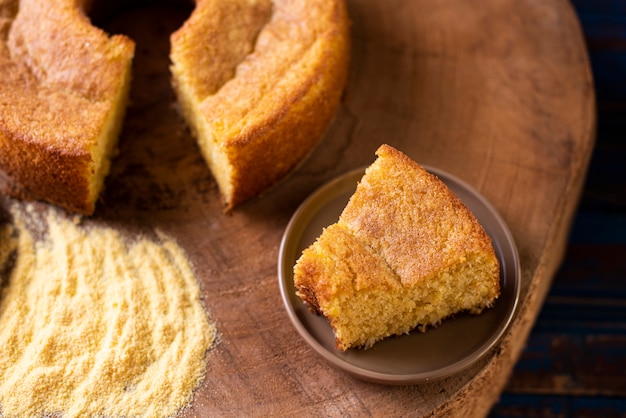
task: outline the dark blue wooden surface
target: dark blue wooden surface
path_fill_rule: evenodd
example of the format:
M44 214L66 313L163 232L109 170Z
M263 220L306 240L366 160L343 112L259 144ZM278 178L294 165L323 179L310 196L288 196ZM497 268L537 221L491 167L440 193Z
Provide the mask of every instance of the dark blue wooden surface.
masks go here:
M574 0L573 4L581 22L590 56L596 89L598 108L598 124L597 141L579 208L575 218L565 259L555 279L525 348L498 403L491 412L490 418L519 417L626 417L626 0Z

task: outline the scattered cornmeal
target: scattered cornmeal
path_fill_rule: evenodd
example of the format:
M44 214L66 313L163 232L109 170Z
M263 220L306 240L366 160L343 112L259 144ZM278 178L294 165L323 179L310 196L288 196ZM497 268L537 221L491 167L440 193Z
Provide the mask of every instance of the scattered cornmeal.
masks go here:
M0 307L0 413L3 418L57 416L65 418L90 416L107 417L163 417L173 415L188 405L206 370L206 353L214 343L216 330L209 320L200 299L200 291L192 269L182 249L169 237L159 232L154 240L143 237L125 238L110 227L98 225L84 225L51 208L36 214L30 206L11 205L13 223L0 224L0 273L4 273Z
M489 237L471 212L443 182L401 152L387 145L383 145L377 151L378 159L369 166L337 222L325 229L315 243L306 248L294 267L294 281L298 295L316 311L327 318L335 333L337 349L346 350L353 347L370 347L379 340L394 335L401 335L417 328L423 331L455 313L466 311L476 314L491 306L499 295L499 264Z

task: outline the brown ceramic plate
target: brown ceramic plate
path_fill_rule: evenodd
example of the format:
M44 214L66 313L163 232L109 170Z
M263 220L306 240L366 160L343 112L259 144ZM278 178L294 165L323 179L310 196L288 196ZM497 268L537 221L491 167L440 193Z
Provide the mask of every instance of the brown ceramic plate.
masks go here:
M345 352L336 349L333 330L324 317L313 314L295 293L293 281L293 266L303 250L316 240L325 226L335 223L364 173L364 169L354 170L324 185L303 202L291 219L284 234L279 252L278 269L279 282L283 300L291 321L299 333L310 346L332 364L356 376L369 381L390 384L416 384L449 376L473 364L497 343L510 323L516 308L519 295L520 270L517 250L511 234L506 225L492 206L466 183L442 171L429 167L424 167L430 172L438 176L465 204L474 214L490 236L501 264L501 295L493 307L476 316L464 314L447 319L439 326L424 333L415 330L409 334L380 341L368 350L352 349Z

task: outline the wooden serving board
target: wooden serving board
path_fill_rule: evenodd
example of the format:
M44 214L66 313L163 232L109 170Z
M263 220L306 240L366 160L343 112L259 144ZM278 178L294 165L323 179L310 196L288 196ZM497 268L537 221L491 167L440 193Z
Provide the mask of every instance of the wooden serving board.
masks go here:
M353 37L351 71L342 107L330 129L312 155L291 175L262 196L224 215L216 185L194 142L177 113L168 71L169 34L187 18L191 9L161 6L127 11L100 23L108 32L129 34L137 43L133 87L117 160L107 181L106 190L94 216L124 229L128 225L162 229L173 235L187 251L196 268L210 315L217 325L220 341L208 355L208 374L185 416L265 416L269 415L314 416L485 416L496 401L527 338L560 261L594 144L595 115L593 82L586 51L577 18L567 0L536 1L526 0L441 1L437 0L348 0ZM373 161L376 148L383 143L391 144L421 163L447 171L475 187L496 207L511 229L520 253L522 278L519 310L502 341L485 357L463 373L435 382L412 386L387 386L361 381L331 366L299 337L283 306L277 279L277 261L280 242L287 223L299 204L316 188L332 178Z

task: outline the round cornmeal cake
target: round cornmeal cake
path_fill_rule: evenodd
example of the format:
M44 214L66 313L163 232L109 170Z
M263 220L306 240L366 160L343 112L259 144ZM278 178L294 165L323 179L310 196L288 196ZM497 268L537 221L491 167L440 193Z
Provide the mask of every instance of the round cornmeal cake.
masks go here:
M171 37L172 82L183 114L218 185L227 209L260 194L287 174L309 153L323 135L338 108L347 77L349 58L349 33L347 12L343 0L294 2L279 1L199 0L190 17ZM0 41L0 166L5 182L5 193L16 197L41 199L81 214L93 213L114 156L127 104L135 42L123 35L109 35L91 24L83 3L70 1L5 0L0 3L2 35Z

